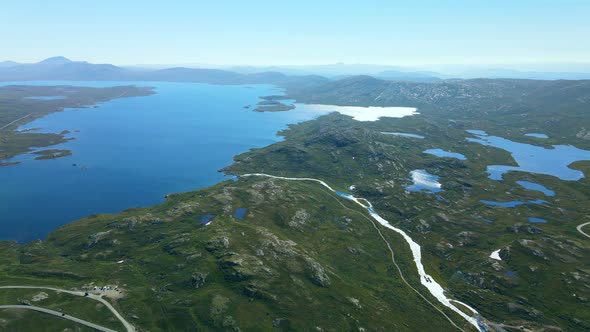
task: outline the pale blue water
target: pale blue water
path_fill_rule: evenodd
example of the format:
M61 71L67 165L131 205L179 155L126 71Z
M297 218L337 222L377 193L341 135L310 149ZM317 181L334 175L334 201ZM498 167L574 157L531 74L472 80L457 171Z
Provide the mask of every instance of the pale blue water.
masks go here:
M351 195L340 191L336 191L336 194L342 197L346 198L350 198L353 196Z
M421 135L409 133L391 132L381 132L381 134L397 136L404 137L422 139L426 138L425 137Z
M19 165L0 168L0 240L28 241L44 237L56 227L94 213L114 213L131 207L148 206L161 202L166 193L187 191L212 185L227 178L217 170L231 164L233 156L256 147L263 147L280 140L275 134L289 124L315 118L317 114L295 110L287 112L259 113L242 107L256 104L260 96L277 94L276 88L269 86L217 86L204 84L135 82L141 86L155 86L158 95L118 99L102 104L97 108L75 109L49 115L28 124L20 129L40 127L42 132L59 132L69 129L74 140L50 148L71 149L74 155L53 160L34 161L30 154L13 158L24 162ZM113 86L135 83L131 82L30 82L25 84L44 85Z
M539 133L528 133L524 135L526 136L538 138L542 138L545 139L549 137L545 134Z
M467 138L468 141L503 149L511 153L518 166L496 165L491 165L487 167L490 179L497 180L501 180L503 175L507 172L514 171L527 172L554 176L563 180L576 181L584 177L584 174L580 171L569 168L568 166L575 161L590 160L590 151L579 149L570 145L553 145L552 148L546 148L539 146L516 142L501 137L493 136L488 136L485 132L470 130L468 132L479 138Z
M542 185L533 182L525 181L517 181L517 184L528 190L542 192L545 196L549 196L550 197L555 196L555 192L549 189Z
M487 136L487 133L485 131L481 130L465 130L469 133L477 136Z
M430 149L423 151L424 152L422 153L434 155L438 157L443 157L454 158L460 160L466 160L466 158L463 154L452 152L447 151L440 149Z
M526 204L546 204L547 202L543 200L537 199L538 200L520 201L510 201L504 202L496 201L484 200L480 200L480 202L486 205L491 206L497 206L511 208Z

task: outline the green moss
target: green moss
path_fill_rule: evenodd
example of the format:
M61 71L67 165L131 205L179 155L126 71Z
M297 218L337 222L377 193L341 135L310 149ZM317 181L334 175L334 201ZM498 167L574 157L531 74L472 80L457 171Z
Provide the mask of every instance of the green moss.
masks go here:
M580 132L590 127L583 103L569 103L572 94L586 93L568 82L546 82L474 80L460 83L446 82L424 92L418 104L421 115L399 119L385 118L375 122L358 122L336 113L295 125L281 133L286 140L235 157L235 163L224 170L230 174L263 173L286 176L320 178L343 192L355 184L354 195L370 200L381 215L421 244L424 267L452 296L475 307L488 321L536 329L554 326L573 331L589 329L590 243L574 229L589 216L588 177L578 181L562 181L551 176L509 172L501 182L488 179L485 166L493 164L516 165L509 152L465 141L467 129L484 129L491 134L531 143L534 139L521 136L525 132L542 130L553 138L540 144L570 144L588 149L588 142ZM119 214L92 216L64 226L52 233L46 240L22 245L0 242L0 283L78 287L87 283L124 285L127 295L114 303L123 314L144 330L272 330L328 330L455 331L445 318L403 283L386 246L362 210L311 182L293 182L250 177L221 183L199 191L170 195L164 203L150 208L130 209ZM395 84L387 83L388 90L380 89L382 82L353 82L349 85L321 88L295 97L314 102L344 104L353 99L355 104L385 106L415 105L409 97L395 92ZM436 303L420 283L408 244L396 233L380 228L409 284ZM424 169L441 177L443 201L430 194L406 192L412 169ZM480 200L531 200L543 198L549 203L541 205L523 205L512 209L486 206ZM515 185L518 180L536 181L555 191L557 196L548 198ZM468 160L439 159L421 152L429 148L440 148L464 154ZM382 134L385 130L421 134L426 139L412 139ZM426 98L441 87L455 93L436 102ZM249 217L239 221L231 216L236 207L247 207ZM436 305L467 331L471 328L457 315ZM550 221L545 224L529 225L526 216L542 216ZM202 226L198 217L209 213L216 216L211 226ZM588 161L570 165L588 175ZM501 249L501 263L488 258L490 252ZM411 89L425 88L422 84L409 84ZM376 102L374 94L384 92L383 98ZM455 98L469 90L472 97Z

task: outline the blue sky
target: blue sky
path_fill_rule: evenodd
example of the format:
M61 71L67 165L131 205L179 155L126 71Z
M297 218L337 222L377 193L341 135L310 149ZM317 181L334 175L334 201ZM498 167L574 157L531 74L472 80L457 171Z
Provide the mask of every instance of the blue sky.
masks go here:
M286 64L364 63L410 66L436 64L590 63L590 1L556 0L506 0L371 1L338 1L324 0L272 1L242 0L194 1L124 0L77 1L57 0L48 1L3 0L0 11L0 59L33 62L53 55L63 55L73 59L104 63L127 64L184 64L189 63L273 65Z

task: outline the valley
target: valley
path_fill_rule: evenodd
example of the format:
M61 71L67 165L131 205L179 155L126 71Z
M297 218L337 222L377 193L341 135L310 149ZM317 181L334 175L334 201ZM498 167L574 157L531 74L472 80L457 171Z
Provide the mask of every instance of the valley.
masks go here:
M491 137L502 138L529 148L547 149L554 145L572 145L583 151L587 143L578 135L561 134L512 119L528 117L542 122L552 118L551 108L487 109L487 103L469 109L435 108L426 103L402 117L369 117L372 102L341 110L343 114L320 110L311 119L306 115L280 132L282 139L237 155L224 172L237 177L200 190L168 195L164 202L153 207L131 208L117 214L97 214L60 227L43 240L22 244L2 242L0 273L3 285L22 285L78 289L89 283L124 285L125 295L111 303L137 330L182 330L190 327L230 330L306 330L314 328L325 330L480 330L547 329L582 330L587 328L590 273L586 261L590 246L580 229L590 211L579 201L587 200L588 165L583 156L570 159L559 174L531 168L513 171L526 163L508 150L484 142ZM561 105L557 96L551 107L572 109L559 123L577 123L569 132L579 132L587 126L583 104ZM242 107L240 102L235 109L261 115L307 113L307 104L287 112L261 114ZM491 177L489 167L496 165L511 167L500 175ZM324 188L313 181L287 181L283 179L314 178L330 185ZM306 99L293 97L294 91L287 89L286 94L300 105ZM532 132L546 134L548 139L524 135ZM504 206L506 202L538 202L512 205ZM583 101L586 90L575 90ZM567 81L560 91L570 93ZM337 96L343 92L336 88L330 95ZM558 178L571 173L581 176ZM262 173L269 176L244 176ZM541 217L546 222L532 223Z

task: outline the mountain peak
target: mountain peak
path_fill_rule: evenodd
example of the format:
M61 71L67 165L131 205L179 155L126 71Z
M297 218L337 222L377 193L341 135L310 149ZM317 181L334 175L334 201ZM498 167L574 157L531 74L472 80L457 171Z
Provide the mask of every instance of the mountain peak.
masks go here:
M65 57L61 56L57 56L55 57L50 57L38 63L43 64L50 64L55 65L64 64L72 62L71 60Z
M18 63L13 61L0 61L0 68L5 67L10 67L18 65Z

